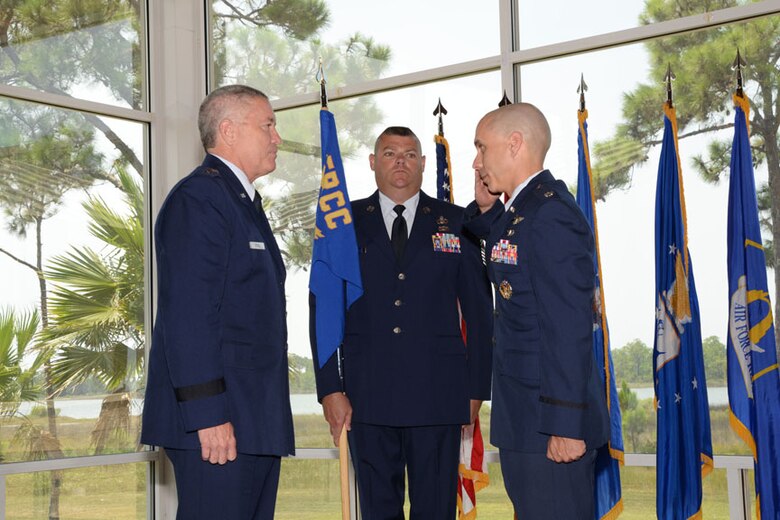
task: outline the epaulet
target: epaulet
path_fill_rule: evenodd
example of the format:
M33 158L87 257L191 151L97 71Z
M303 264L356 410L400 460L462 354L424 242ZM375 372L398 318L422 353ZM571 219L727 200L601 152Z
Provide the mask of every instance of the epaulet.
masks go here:
M534 190L535 196L543 200L552 199L559 199L560 195L558 192L554 183L539 183Z

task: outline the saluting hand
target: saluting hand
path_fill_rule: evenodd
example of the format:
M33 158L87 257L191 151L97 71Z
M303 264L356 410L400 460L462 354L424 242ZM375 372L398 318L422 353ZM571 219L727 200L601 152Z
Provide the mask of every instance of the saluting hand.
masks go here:
M475 170L475 200L481 212L485 213L491 209L498 198L499 198L500 194L494 194L489 191L487 185L482 181L478 170Z
M228 422L223 424L198 430L198 436L201 446L201 451L202 459L211 463L223 465L229 461L234 461L237 456L236 440L234 434L232 423Z
M339 440L342 428L346 428L347 432L351 430L351 423L352 409L351 404L346 395L340 392L336 392L323 397L322 402L324 416L330 427L330 432L333 438L335 446L339 447Z

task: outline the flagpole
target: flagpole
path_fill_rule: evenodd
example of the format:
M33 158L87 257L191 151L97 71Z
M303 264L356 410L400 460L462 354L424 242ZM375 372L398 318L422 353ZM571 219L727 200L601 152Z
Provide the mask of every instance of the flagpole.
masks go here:
M341 500L342 520L350 520L350 497L349 474L349 455L346 425L343 425L339 438L339 459L340 481ZM323 61L320 55L318 72L315 77L320 84L320 98L322 110L328 110L328 101L326 89L326 82L323 67ZM337 360L338 371L341 382L342 392L344 388L344 380L341 356L341 347L339 346L335 353Z

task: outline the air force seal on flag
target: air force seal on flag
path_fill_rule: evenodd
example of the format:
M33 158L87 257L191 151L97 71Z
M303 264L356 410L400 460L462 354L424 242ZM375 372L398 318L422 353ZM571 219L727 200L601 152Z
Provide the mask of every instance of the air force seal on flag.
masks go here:
M669 289L658 294L658 304L656 310L656 334L657 338L656 347L658 354L656 358L656 371L660 370L665 364L678 356L680 352L680 338L685 330L685 324L690 323L692 319L687 273L684 268L680 251L675 246L670 246L670 254L675 254L675 277Z
M754 375L753 360L753 352L762 353L766 351L757 345L772 326L772 319L771 306L768 293L762 290L747 290L745 274L738 278L738 286L731 297L729 313L729 333L748 397L753 399L753 379ZM760 305L764 301L766 309L764 318L752 327L749 320L748 307L752 304Z

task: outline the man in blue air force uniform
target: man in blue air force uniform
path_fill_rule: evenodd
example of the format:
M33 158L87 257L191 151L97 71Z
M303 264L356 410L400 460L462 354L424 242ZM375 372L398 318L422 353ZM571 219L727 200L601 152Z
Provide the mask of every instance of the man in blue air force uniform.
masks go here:
M318 395L336 445L343 425L347 428L357 479L363 520L403 519L404 471L408 471L411 520L452 520L455 516L459 446L461 425L474 421L482 401L490 398L491 320L490 292L476 241L462 230L463 209L432 198L420 191L425 161L418 138L406 127L389 127L379 136L369 160L379 189L370 198L352 202L364 292L348 311L343 346L343 387L335 355L322 369L315 369ZM458 301L467 327L467 346L463 342L459 322ZM316 342L312 332L312 347L317 360Z
M519 519L593 519L593 493L596 450L607 441L609 432L607 408L603 392L599 392L599 377L592 353L593 239L589 226L563 182L557 180L542 166L550 144L550 129L542 113L533 105L519 102L488 113L476 126L475 200L466 210L469 229L487 241L485 247L488 275L495 288L495 337L493 393L490 442L499 448L505 486ZM501 192L511 196L505 205L497 198Z
M150 356L141 442L163 447L174 467L179 501L177 519L273 519L281 456L294 452L293 427L289 401L285 293L285 266L252 181L275 170L277 149L281 141L269 101L263 93L246 86L226 86L213 91L200 106L199 129L207 155L203 163L171 190L159 213L155 229L156 258L158 273L158 305Z

